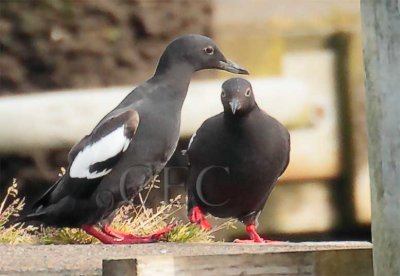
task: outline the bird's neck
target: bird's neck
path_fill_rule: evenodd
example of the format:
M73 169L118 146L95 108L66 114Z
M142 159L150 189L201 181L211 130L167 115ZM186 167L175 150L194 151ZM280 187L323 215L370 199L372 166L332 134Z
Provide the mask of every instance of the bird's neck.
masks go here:
M154 76L157 76L168 75L173 78L174 77L178 77L175 75L186 73L186 74L189 78L189 80L191 75L195 71L193 66L186 60L181 58L179 55L175 55L173 54L169 51L164 51L164 52L160 58Z
M159 76L164 76L172 80L178 80L178 81L186 78L190 80L191 76L194 72L195 71L192 65L187 62L179 60L175 60L166 56L163 55L160 59L155 72L154 77Z
M163 89L159 91L160 95L158 96L167 100L169 99L176 103L178 108L181 109L184 101L186 97L189 84L192 76L195 70L189 64L183 63L168 64L164 64L160 62L153 77L153 80L166 87L165 91Z
M239 111L234 114L233 115L230 109L224 111L224 117L225 117L227 121L232 122L244 121L255 113L259 111L259 108L257 104L253 104L255 105L244 111L239 110Z

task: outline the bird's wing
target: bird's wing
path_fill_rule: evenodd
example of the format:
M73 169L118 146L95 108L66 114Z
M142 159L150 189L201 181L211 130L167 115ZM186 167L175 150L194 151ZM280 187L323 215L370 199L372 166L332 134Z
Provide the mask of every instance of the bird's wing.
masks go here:
M123 152L125 152L133 138L139 124L139 116L137 112L133 110L129 110L110 117L103 121L95 128L91 134L86 136L72 148L69 154L69 162L70 166L68 170L69 177L74 178L78 178L93 179L101 177L111 172L113 167L119 159Z
M206 129L208 129L213 128L216 123L218 125L220 118L223 114L224 113L220 113L204 121L200 127L194 132L189 142L188 146L186 150L182 151L183 155L188 155L188 156L190 160L190 154L198 145L197 146L198 141L204 139L204 136L208 135L207 134Z
M64 175L35 202L32 208L40 208L28 217L40 215L41 206L47 206L50 202L54 202L76 189L72 186L79 184L80 190L92 188L87 185L82 186L82 181L93 180L99 179L110 172L122 154L127 148L132 140L139 124L139 116L137 112L133 110L128 110L108 118L99 123L90 135L86 136L71 149L69 155L69 162L70 166L67 171L68 175Z

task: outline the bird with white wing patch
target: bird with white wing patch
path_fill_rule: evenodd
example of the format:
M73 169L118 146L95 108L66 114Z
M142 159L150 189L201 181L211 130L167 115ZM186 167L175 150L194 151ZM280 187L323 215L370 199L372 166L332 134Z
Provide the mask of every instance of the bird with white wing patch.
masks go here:
M119 232L108 226L115 212L123 203L132 198L163 169L175 150L179 137L181 109L185 98L192 74L197 71L205 69L218 69L240 74L247 74L248 72L226 59L211 38L199 35L184 35L171 42L165 50L160 59L154 76L131 92L122 102L102 119L90 134L86 136L70 150L69 165L64 175L34 204L32 213L27 216L26 220L36 220L52 226L63 227L80 227L104 243L113 243L124 244L154 242L171 229L171 225L153 235L141 237Z

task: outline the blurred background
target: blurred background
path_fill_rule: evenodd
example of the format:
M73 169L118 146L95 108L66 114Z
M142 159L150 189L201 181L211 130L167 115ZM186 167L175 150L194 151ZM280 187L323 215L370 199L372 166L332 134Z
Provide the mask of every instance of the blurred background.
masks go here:
M300 240L370 240L370 204L366 133L364 117L364 97L359 0L330 1L326 0L216 0L185 1L181 0L38 0L34 1L2 0L0 4L0 193L4 193L13 178L17 178L22 196L26 196L28 204L56 180L60 167L67 166L67 154L71 146L91 130L100 119L137 85L151 76L166 44L176 36L189 33L198 33L212 37L226 56L248 69L255 94L260 106L287 126L291 130L292 146L290 166L273 192L260 218L260 232L276 239ZM191 135L205 119L222 111L219 96L221 83L232 75L213 70L195 73L182 114L181 141L168 166L176 168L160 175L161 187L150 199L153 204L184 192L185 167L187 160L179 152L187 146ZM218 238L229 240L233 237L244 233L244 227L238 224L239 229L219 234ZM186 218L183 210L180 217Z

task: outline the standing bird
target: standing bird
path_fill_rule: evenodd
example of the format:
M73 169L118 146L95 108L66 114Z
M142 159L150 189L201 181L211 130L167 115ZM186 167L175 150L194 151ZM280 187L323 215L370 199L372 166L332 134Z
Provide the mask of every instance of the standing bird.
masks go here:
M256 231L257 219L267 200L278 178L288 166L290 149L290 138L288 130L275 119L260 109L256 103L251 85L247 80L240 78L231 78L222 84L221 100L225 111L206 120L193 136L186 152L189 159L189 174L187 182L188 198L188 212L190 221L198 224L205 229L212 228L203 215L208 213L221 218L233 217L245 224L250 240L234 240L238 242L269 242L259 236Z
M249 74L246 70L227 60L211 39L200 35L185 35L175 39L166 48L160 59L154 76L135 89L116 107L101 120L90 134L86 136L72 148L69 154L69 165L64 175L32 206L36 209L25 220L36 220L55 227L80 227L88 233L104 243L115 243L124 244L153 242L170 229L168 228L146 237L139 237L112 229L109 225L117 209L124 203L131 199L162 170L176 148L179 136L182 105L186 97L189 83L194 72L205 69L219 69L240 74Z

